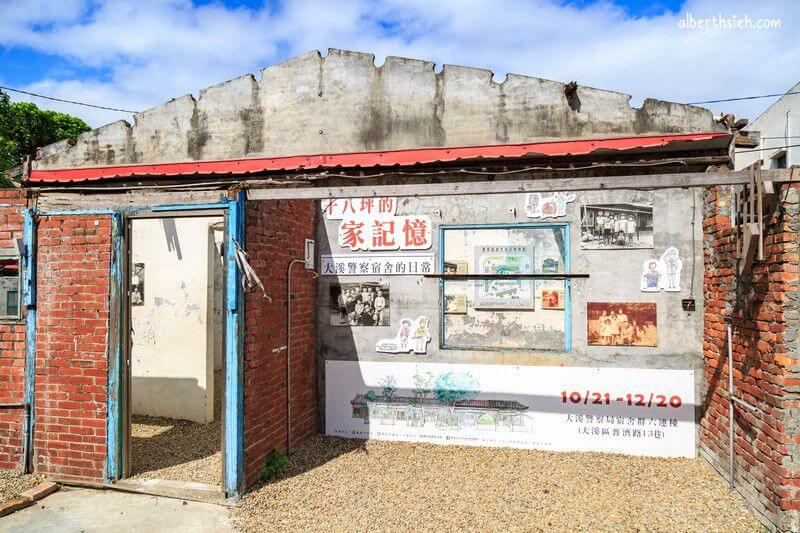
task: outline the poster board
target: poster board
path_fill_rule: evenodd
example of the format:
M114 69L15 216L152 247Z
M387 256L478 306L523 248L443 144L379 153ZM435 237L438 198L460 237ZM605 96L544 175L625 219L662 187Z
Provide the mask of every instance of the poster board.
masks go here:
M479 281L475 283L476 296L475 307L479 309L532 309L534 305L533 280L496 279ZM534 254L532 245L483 245L475 247L475 262L477 273L482 274L497 274L504 275L533 274Z
M326 434L334 436L443 444L469 445L564 451L591 451L662 457L696 457L694 370L682 370L451 364L437 363L326 361L325 370Z

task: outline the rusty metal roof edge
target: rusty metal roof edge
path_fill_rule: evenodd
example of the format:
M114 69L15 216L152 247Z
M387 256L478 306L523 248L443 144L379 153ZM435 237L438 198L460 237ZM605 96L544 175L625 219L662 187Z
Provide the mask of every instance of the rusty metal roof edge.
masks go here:
M150 177L248 175L266 172L295 171L316 171L322 169L344 169L405 167L423 164L505 159L516 160L532 157L588 155L594 153L628 152L641 149L662 147L678 143L691 143L716 139L729 144L734 136L724 132L702 132L686 134L667 134L598 138L566 139L528 143L451 147L337 153L260 158L100 166L58 169L33 169L25 184L68 183L77 183L125 178ZM557 151L557 147L568 147L572 149ZM393 158L400 155L410 157Z

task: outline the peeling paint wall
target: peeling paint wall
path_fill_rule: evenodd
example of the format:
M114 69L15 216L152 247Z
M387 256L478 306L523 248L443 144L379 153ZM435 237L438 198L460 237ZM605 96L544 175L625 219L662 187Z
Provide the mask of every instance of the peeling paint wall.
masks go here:
M555 138L710 131L719 129L707 109L647 98L641 108L631 108L629 94L579 86L576 105L568 105L563 83L510 73L502 83L493 82L491 71L447 64L437 73L433 62L389 56L382 66L374 66L374 55L331 49L324 58L317 50L263 69L258 79L250 74L201 90L198 98L187 94L134 116L132 125L122 120L80 135L74 147L64 141L42 148L34 168L64 168L103 165L230 159L249 157L525 142Z
M440 349L440 319L442 314L438 280L419 276L320 276L318 295L318 357L321 364L326 360L394 361L638 368L695 369L698 396L702 386L702 312L703 292L702 191L673 189L647 193L637 191L579 192L575 201L568 204L565 217L542 220L528 218L525 213L526 194L508 194L415 198L400 198L397 215L422 214L430 217L434 225L432 250L438 261L441 253L438 230L439 225L531 223L568 223L570 228L569 252L572 273L587 273L591 277L571 281L571 349L567 352L525 350L519 351ZM653 204L654 248L625 250L581 250L581 204L625 203L641 200L643 193L651 196ZM588 346L586 306L590 302L653 302L657 303L658 346ZM329 325L329 287L332 282L382 281L390 283L391 327L337 327ZM425 355L377 353L377 340L395 336L401 317L430 316L432 340ZM683 261L680 292L643 293L640 289L642 262L659 257L669 247L676 247ZM349 254L337 244L337 221L318 216L319 254ZM681 298L695 298L697 312L687 312L682 309ZM320 372L320 395L324 394L324 374ZM534 340L538 332L530 331L528 335ZM324 400L320 400L320 409L324 410Z

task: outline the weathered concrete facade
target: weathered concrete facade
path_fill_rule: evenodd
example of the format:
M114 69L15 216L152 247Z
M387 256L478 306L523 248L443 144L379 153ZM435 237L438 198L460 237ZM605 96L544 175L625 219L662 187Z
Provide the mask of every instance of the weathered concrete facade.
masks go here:
M526 194L479 195L398 199L397 215L429 215L434 225L432 250L438 258L442 252L438 227L465 224L491 225L496 224L564 223L570 226L568 250L572 273L587 273L591 277L571 281L571 328L572 348L568 352L441 349L440 319L442 311L438 280L416 276L321 276L317 299L319 356L321 363L328 360L395 361L493 364L576 366L614 366L628 368L702 369L702 256L702 191L672 189L653 192L624 191L579 193L575 201L568 204L566 216L542 220L529 219L525 213ZM627 250L581 250L581 205L625 203L644 200L653 202L654 248ZM658 311L659 343L655 348L635 346L591 346L587 344L587 305L588 301L656 301ZM390 283L392 327L333 327L329 325L329 288L332 283L349 283L361 281ZM639 284L643 261L660 256L669 247L676 247L684 261L681 293L641 293ZM379 353L374 350L378 339L394 336L400 317L430 316L432 340L425 355ZM346 254L337 244L337 220L327 220L321 215L318 219L318 240L321 254ZM698 312L685 312L679 300L690 297L696 299ZM702 373L696 372L696 391L699 396L703 387ZM320 409L324 407L324 385L321 372ZM529 338L535 339L538 332L530 331Z
M445 64L438 74L431 62L389 56L381 67L375 67L373 55L332 49L323 57L317 51L262 69L260 79L247 75L200 91L198 99L189 94L135 115L133 126L122 120L81 135L74 147L65 141L44 147L34 162L36 168L62 168L140 163L155 163L409 148L520 143L545 139L619 135L713 131L720 129L708 109L648 99L640 110L629 106L630 95L587 87L578 87L576 102L567 102L563 83L509 73L503 84L494 82L491 71Z

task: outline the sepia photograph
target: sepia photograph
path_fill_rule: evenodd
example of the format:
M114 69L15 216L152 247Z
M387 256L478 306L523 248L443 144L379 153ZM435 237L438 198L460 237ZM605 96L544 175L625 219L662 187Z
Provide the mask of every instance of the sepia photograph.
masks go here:
M653 213L652 202L646 203L625 203L586 205L581 207L581 248L586 250L595 249L642 249L653 248Z
M653 347L658 346L657 315L656 303L650 302L587 302L588 344L600 346L646 346Z
M541 291L541 308L544 310L563 310L565 307L565 298L563 290L555 289L546 289Z
M467 296L464 294L449 294L445 296L445 314L467 314Z
M331 284L330 289L330 326L390 326L390 308L389 283L365 282L362 283L353 283Z

